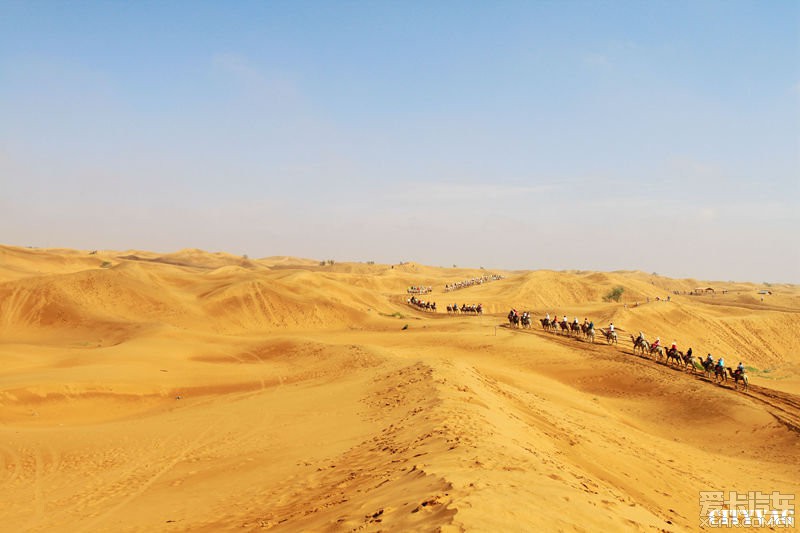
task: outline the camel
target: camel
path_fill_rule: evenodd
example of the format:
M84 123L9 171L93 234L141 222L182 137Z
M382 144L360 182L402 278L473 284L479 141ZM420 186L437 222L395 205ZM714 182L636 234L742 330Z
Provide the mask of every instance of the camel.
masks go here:
M568 323L566 321L562 321L559 325L560 325L562 331L563 331L568 335L570 335L570 332Z
M664 351L662 346L658 345L652 345L649 349L650 355L655 357L656 356L657 356L659 361L660 360L664 357Z
M617 334L616 331L607 330L601 329L600 331L603 333L605 337L608 344L618 344Z
M594 343L595 337L595 331L593 327L587 327L585 334L587 339L588 340L592 343Z
M715 364L714 369L714 376L715 382L722 381L728 382L727 381L727 375L725 371L725 368Z
M635 337L632 335L630 335L632 340L633 346L633 351L635 355L638 348L643 356L645 352L645 349L649 350L649 343L644 339L640 337Z
M695 361L694 356L687 353L683 356L683 360L685 367L686 369L686 367L690 368L693 375L696 371Z
M581 330L580 325L576 322L572 322L570 328L571 326L571 331L575 333L576 337L578 334Z
M510 311L508 315L509 325L512 327L519 327L520 318L519 315L512 310L513 311Z
M713 360L704 359L700 361L700 363L704 370L704 376L710 379L714 371L715 364Z
M666 352L666 364L669 365L671 360L675 359L676 364L680 365L684 363L683 360L683 356L684 356L683 352L676 350L671 349Z
M744 391L747 391L749 387L749 380L747 374L744 372L740 373L738 372L734 372L731 367L727 367L727 370L731 377L734 381L734 388L738 390L738 386L740 379L742 382Z

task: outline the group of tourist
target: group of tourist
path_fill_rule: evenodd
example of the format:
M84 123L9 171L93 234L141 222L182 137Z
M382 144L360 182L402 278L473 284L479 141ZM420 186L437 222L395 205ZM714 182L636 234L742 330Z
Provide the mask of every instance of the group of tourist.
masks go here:
M432 292L432 287L430 286L411 286L407 289L407 293L412 294L426 294Z
M690 369L694 372L696 369L692 346L686 352L680 351L676 341L672 342L669 348L662 346L660 337L656 337L654 341L650 343L643 332L639 331L638 337L630 336L634 346L634 355L638 349L651 355L662 357L666 354L666 365L674 360L678 364ZM743 361L739 362L735 370L725 366L725 362L723 356L716 359L709 353L705 359L699 359L698 362L708 375L714 374L715 378L727 381L726 369L737 385L741 380L746 391L749 383ZM546 317L540 321L545 329L556 329L556 325L560 325L561 329L567 332L582 332L586 336L594 340L594 322L585 318L581 325L577 316L570 322L566 314L560 320L556 313L552 319L548 312ZM617 343L617 334L614 323L612 321L605 330L601 330L609 343ZM514 325L516 312L513 308L509 316L509 321Z
M486 283L492 281L503 279L502 275L491 274L452 283L452 284L445 284L445 292L448 292Z
M631 336L634 346L634 353L637 348L641 349L643 354L646 349L650 354L661 353L662 349L660 337L657 336L653 343L648 342L644 333L640 330L637 337ZM717 375L724 375L726 368L724 358L720 357L715 360L711 353L708 353L706 358L699 360L700 365L710 374L712 370ZM673 341L670 347L666 352L667 356L667 362L679 355L686 365L691 364L694 369L693 349L690 346L685 354L677 349L677 341ZM731 373L733 378L737 381L745 378L746 370L741 360L735 369ZM745 386L748 384L745 379Z
M543 328L557 330L556 326L560 325L562 330L568 333L581 331L588 337L594 338L594 322L587 318L583 318L583 324L579 324L577 316L571 322L566 315L559 319L557 313L550 319L550 312L541 320ZM638 348L644 353L646 351L650 354L664 355L664 348L661 344L661 337L657 337L652 343L647 340L644 333L640 331L637 337L632 336L634 354ZM694 358L691 347L684 353L678 349L678 342L674 341L666 351L667 363L674 359L677 363L682 363L693 370L695 369ZM713 356L709 353L705 360L699 360L700 365L709 373L713 372L719 376L725 376L725 360L721 357L715 361ZM736 370L731 370L731 376L738 382L741 378L747 387L744 363L740 360ZM604 332L607 341L616 343L617 334L612 321ZM512 309L508 316L509 321L513 326L518 323L516 310Z
M482 304L464 304L459 308L458 304L448 305L447 310L448 314L458 314L459 312L463 314L482 314L483 310Z
M407 299L407 303L419 309L426 311L436 312L437 308L435 302L429 302L419 299L414 296Z
M578 316L574 317L574 320L570 322L566 314L562 319L558 319L558 314L554 314L553 319L548 312L543 320L541 320L542 325L545 330L551 329L555 331L560 323L562 329L569 333L572 331L576 332L581 331L584 335L594 337L594 322L585 318L583 323L579 325ZM607 331L603 331L609 339L616 339L616 333L612 322Z

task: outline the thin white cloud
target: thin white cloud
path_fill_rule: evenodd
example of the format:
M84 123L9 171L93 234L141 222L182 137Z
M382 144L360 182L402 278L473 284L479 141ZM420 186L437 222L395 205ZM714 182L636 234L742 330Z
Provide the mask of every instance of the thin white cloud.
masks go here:
M704 207L706 208L701 208L699 212L699 216L702 220L707 221L713 221L717 216L717 210L711 207Z
M416 199L423 198L428 201L451 200L449 201L492 200L518 197L555 191L561 187L556 185L517 185L480 183L472 184L450 183L424 183L418 182L404 185L402 190L395 191L392 196L399 199Z
M583 62L587 65L593 67L608 67L610 64L610 60L608 56L604 54L598 53L589 53L583 56Z
M239 85L242 89L255 95L273 100L277 98L284 101L298 99L299 93L295 83L284 74L275 72L268 72L260 68L245 56L229 53L216 53L211 58L211 65L214 70L225 75Z

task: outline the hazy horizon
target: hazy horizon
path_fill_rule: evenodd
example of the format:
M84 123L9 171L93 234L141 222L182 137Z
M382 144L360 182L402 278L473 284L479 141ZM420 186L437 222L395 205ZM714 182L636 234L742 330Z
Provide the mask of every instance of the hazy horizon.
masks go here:
M510 2L470 5L455 3L314 3L36 4L0 1L0 243L22 246L171 251L190 247L256 257L283 255L324 259L507 269L639 270L679 278L800 284L800 5L794 2L590 3Z

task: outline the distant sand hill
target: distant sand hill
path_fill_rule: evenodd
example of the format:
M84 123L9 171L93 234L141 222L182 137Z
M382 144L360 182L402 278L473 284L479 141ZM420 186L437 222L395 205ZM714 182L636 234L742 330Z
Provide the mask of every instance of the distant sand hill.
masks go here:
M512 271L334 262L278 256L258 259L191 249L165 255L144 251L40 249L0 246L0 519L8 531L204 531L273 529L279 531L682 531L699 529L699 491L800 491L800 287L668 278L642 272ZM641 331L663 343L747 365L751 388L746 392L632 352L631 336ZM543 332L538 320L547 313L617 326L618 346ZM410 286L431 286L434 292L417 297L437 302L439 313L424 312L406 304ZM505 316L511 308L532 312L532 329L510 329ZM445 293L445 284L498 273L504 279ZM446 305L483 304L483 316L447 315ZM605 298L617 287L624 289L618 303Z

